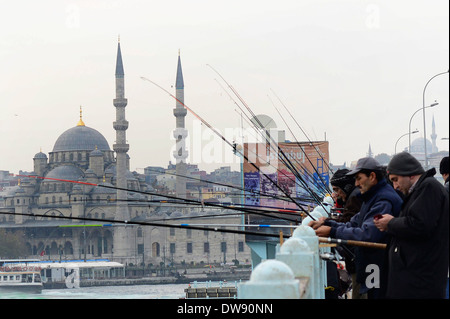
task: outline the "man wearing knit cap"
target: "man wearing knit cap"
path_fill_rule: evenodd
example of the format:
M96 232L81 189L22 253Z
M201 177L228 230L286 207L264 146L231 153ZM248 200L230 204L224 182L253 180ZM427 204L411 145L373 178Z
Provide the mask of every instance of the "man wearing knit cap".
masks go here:
M387 167L387 171L394 188L402 192L406 196L399 217L385 215L374 221L377 228L391 236L391 240L388 246L388 277L386 297L407 299L414 298L445 298L449 260L449 196L443 185L433 177L436 173L435 167L425 172L418 160L406 152L402 152L393 157Z
M354 184L354 178L351 176L345 175L350 172L348 169L340 169L335 172L330 181L333 191L336 196L337 200L336 201L339 206L343 208L337 209L341 211L341 215L336 219L340 222L348 222L355 214L359 212L362 202L359 196L360 192L358 188Z
M328 219L322 219L310 222L309 226L316 230L316 235L320 237L329 237L340 239L372 242L381 243L386 242L386 234L380 231L374 224L374 217L378 215L387 214L392 214L398 217L401 207L402 201L400 197L391 186L387 182L383 175L381 165L374 159L369 157L359 159L355 168L346 174L348 176L354 176L355 186L359 189L362 202L360 211L352 217L350 221L346 223L340 223L336 221ZM381 277L384 272L385 255L384 251L371 248L361 247L355 247L355 256L356 279L360 286L360 294L367 294L367 299L374 299L381 298L384 290L384 282L380 279L376 285L369 281L372 274L368 269L374 266L378 269Z

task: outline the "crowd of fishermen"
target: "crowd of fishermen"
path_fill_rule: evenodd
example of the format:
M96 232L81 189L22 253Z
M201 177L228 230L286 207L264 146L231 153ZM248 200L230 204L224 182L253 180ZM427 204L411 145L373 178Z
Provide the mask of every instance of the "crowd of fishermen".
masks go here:
M335 172L330 182L333 189L333 197L336 203L334 209L340 211L337 218L323 218L309 223L319 237L330 237L340 239L382 243L388 244L385 250L361 247L342 247L340 251L345 260L346 271L351 274L352 298L378 299L382 298L395 299L425 298L438 299L448 298L449 250L449 157L443 158L440 164L440 173L445 181L444 185L435 178L436 168L425 170L417 159L405 151L394 156L386 167L381 166L375 159L368 157L359 159L354 170L341 169ZM374 284L372 271L375 265L379 275L378 281ZM333 272L329 273L329 281L333 282Z

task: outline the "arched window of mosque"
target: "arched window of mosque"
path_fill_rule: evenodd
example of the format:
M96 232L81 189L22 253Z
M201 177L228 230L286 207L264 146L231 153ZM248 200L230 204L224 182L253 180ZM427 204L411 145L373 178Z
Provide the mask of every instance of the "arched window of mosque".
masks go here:
M62 153L62 162L66 161L65 160L65 153Z
M52 203L55 203L56 201L56 200L55 196L52 196Z
M137 230L137 237L142 237L142 229L140 226Z
M73 161L74 155L73 157L73 153L70 153L69 158L70 161Z
M82 159L82 154L80 153L78 153L78 161L81 161Z

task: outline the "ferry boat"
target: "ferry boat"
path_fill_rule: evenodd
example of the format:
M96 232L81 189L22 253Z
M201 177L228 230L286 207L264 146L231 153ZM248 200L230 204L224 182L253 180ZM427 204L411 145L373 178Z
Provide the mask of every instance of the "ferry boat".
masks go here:
M43 286L41 279L39 267L24 267L18 266L20 267L0 267L0 292L6 291L10 292L12 291L16 292L37 293L41 293Z

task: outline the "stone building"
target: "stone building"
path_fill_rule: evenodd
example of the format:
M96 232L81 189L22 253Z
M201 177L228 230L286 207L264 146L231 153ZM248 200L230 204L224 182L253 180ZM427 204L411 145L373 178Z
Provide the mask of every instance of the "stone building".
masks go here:
M116 142L111 150L108 142L101 133L85 124L80 107L80 118L77 125L65 131L57 138L52 151L47 154L40 152L33 157L33 172L20 178L20 183L3 194L1 211L9 214L0 214L0 227L10 231L22 231L28 254L21 257L60 260L104 258L129 264L150 264L190 262L230 262L236 258L240 263L250 260L250 250L246 247L244 235L240 235L217 232L170 228L167 224L194 223L224 223L235 224L241 222L241 214L230 216L228 211L220 209L206 210L202 208L187 209L181 205L175 207L170 204L152 201L155 197L154 189L146 182L144 176L130 170L128 151L125 134L128 124L125 118L125 108L128 102L125 96L124 84L125 80L120 43L117 50L116 73L116 96L113 102L116 112L116 121L112 124L116 134ZM181 114L178 105L175 113ZM126 225L120 222L131 221Z

